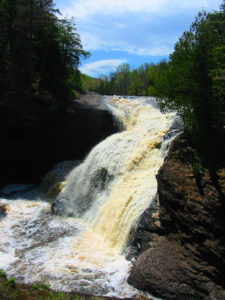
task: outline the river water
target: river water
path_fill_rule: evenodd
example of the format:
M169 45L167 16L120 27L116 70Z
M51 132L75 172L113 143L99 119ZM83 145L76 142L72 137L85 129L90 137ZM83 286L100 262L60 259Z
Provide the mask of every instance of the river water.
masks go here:
M103 103L121 125L122 131L109 137L93 148L85 160L68 174L65 186L57 198L54 205L54 211L61 215L51 215L51 204L45 195L35 188L28 189L11 193L12 189L5 190L0 200L0 205L4 205L5 215L0 218L0 268L6 271L9 275L25 283L42 282L50 285L54 290L69 291L74 291L96 295L124 297L132 297L142 294L126 283L132 263L125 258L126 250L130 237L142 214L155 198L157 190L156 175L166 156L170 142L177 133L175 113L161 114L154 99L149 97L133 97L129 98L115 97L105 97Z

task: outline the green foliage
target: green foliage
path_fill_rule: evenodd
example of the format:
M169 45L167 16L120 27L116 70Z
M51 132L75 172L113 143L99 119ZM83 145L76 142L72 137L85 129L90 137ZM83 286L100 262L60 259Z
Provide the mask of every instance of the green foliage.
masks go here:
M9 278L8 281L9 286L14 288L16 286L16 282L15 278L11 277L13 278Z
M145 64L136 69L131 70L130 66L127 64L123 64L119 66L115 72L113 72L108 76L103 75L98 79L91 79L83 78L86 83L89 79L92 84L93 85L89 84L89 89L85 85L85 90L90 90L102 94L111 95L115 94L120 95L153 96L159 96L159 91L166 89L165 82L165 78L168 67L168 64L165 60L156 65L154 64Z
M0 277L5 278L6 278L6 273L2 270L0 270Z
M148 69L149 83L148 91L148 95L151 96L159 97L166 92L168 88L167 85L166 75L167 76L169 66L168 62L164 61L161 62L155 65L150 65Z
M162 108L176 109L182 114L185 124L185 131L191 138L193 143L199 150L203 158L204 163L211 168L217 162L223 160L224 146L222 141L224 140L225 112L225 86L224 82L225 78L225 20L223 11L218 12L208 13L203 11L199 13L189 31L185 32L175 45L174 51L170 56L170 60L167 66L167 69L163 77L162 70L159 70L159 74L164 79L156 81L154 93L159 99ZM164 82L164 87L157 82Z
M77 69L73 70L75 71L72 71L68 81L70 86L72 89L72 93L75 97L79 96L78 92L80 92L84 91L84 84L83 84L81 72Z
M202 162L200 156L195 152L194 151L191 164L191 168L194 175L196 176L201 173L202 169Z
M149 80L147 70L149 65L147 64L141 66L137 69L131 70L129 64L121 64L114 73L113 71L109 76L102 75L99 79L95 79L95 85L91 86L91 91L93 91L102 94L110 95L114 94L121 95L147 95L148 85Z
M97 91L98 88L101 82L101 79L97 78L93 78L85 74L81 74L82 86L85 92L86 91L93 91L91 92Z
M28 291L26 291L25 295L26 293L26 297L29 297L30 296L30 292Z
M6 276L4 272L2 272L3 276L0 275L0 299L21 299L28 300L32 299L47 300L68 300L81 299L79 300L86 299L99 300L104 298L99 297L82 296L78 295L74 293L60 292L56 292L49 289L50 287L39 282L34 283L30 285L26 285L18 283L14 286L15 280L14 278L7 280Z
M4 287L0 282L0 292L4 291Z
M60 12L54 8L54 4L52 0L1 0L0 5L0 101L6 99L12 102L12 105L16 105L16 99L24 99L29 102L33 101L40 102L50 107L57 104L58 108L66 106L66 101L73 97L73 89L83 89L80 85L80 75L78 68L81 58L85 58L90 54L84 51L81 44L79 35L77 34L75 25L73 20L60 19L55 15ZM22 104L20 100L18 105Z
M50 285L43 285L45 284L38 282L32 283L32 288L34 288L40 291L44 291L50 289Z

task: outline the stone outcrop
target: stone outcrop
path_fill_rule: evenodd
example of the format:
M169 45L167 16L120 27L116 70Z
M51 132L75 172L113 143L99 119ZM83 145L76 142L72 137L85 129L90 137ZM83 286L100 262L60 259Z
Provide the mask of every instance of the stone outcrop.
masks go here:
M133 243L140 254L132 269L128 282L140 289L148 291L154 295L166 299L225 299L225 239L224 176L224 170L218 171L220 187L223 193L218 192L210 178L208 170L202 168L197 172L193 172L195 167L194 163L195 150L191 148L186 138L182 134L172 142L168 156L157 177L158 183L158 200L153 207L146 211L139 224Z
M0 219L5 216L7 215L8 207L8 205L4 204L2 205L0 205Z
M60 190L65 184L67 176L74 168L80 164L80 161L75 160L73 161L66 161L58 163L55 165L53 167L50 171L43 176L41 182L40 187L42 191L46 194L50 196L50 198L55 198L55 192L58 190L60 193Z
M53 185L50 189L47 194L48 197L55 199L66 185L68 183L64 181L63 182L59 182Z
M35 105L17 108L17 111L7 107L0 109L0 144L1 152L0 167L2 174L0 185L11 183L39 183L42 176L55 164L62 161L75 160L83 160L93 147L108 136L118 131L118 129L111 114L95 103L100 103L95 94L95 100L93 106L91 102L91 96L89 96L89 104L79 101L74 101L66 112L56 112L44 109L42 106Z

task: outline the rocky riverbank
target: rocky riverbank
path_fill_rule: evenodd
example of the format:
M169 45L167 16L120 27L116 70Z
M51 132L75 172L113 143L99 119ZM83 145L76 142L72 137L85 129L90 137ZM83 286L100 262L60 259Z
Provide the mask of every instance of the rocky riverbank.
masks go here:
M225 174L224 169L218 170L219 183L223 194L219 193L209 176L208 170L202 168L198 174L194 171L193 158L195 154L195 150L191 148L188 141L183 134L172 142L168 156L157 177L158 183L158 199L151 208L147 210L139 223L133 242L140 254L131 272L128 282L140 289L148 291L154 295L166 299L225 299L225 245L224 190Z

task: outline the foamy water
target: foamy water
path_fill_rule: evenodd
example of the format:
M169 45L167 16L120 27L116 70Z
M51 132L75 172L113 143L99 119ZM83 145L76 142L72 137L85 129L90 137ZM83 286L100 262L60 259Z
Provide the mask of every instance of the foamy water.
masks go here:
M131 231L137 223L141 215L154 199L157 191L157 184L155 176L163 162L171 139L171 127L175 118L175 113L162 115L155 105L148 104L154 100L147 97L130 99L107 97L105 103L113 114L120 120L125 130L109 137L94 148L83 163L74 169L67 177L67 184L56 201L56 208L63 216L52 215L50 203L41 195L39 199L37 194L27 193L24 200L22 195L10 201L10 197L0 199L0 205L5 205L6 215L0 219L0 267L19 280L28 283L39 281L49 284L53 289L65 291L75 291L99 295L126 297L133 297L141 292L128 285L126 281L132 264L125 259L124 252L129 241ZM74 217L65 217L72 214Z

